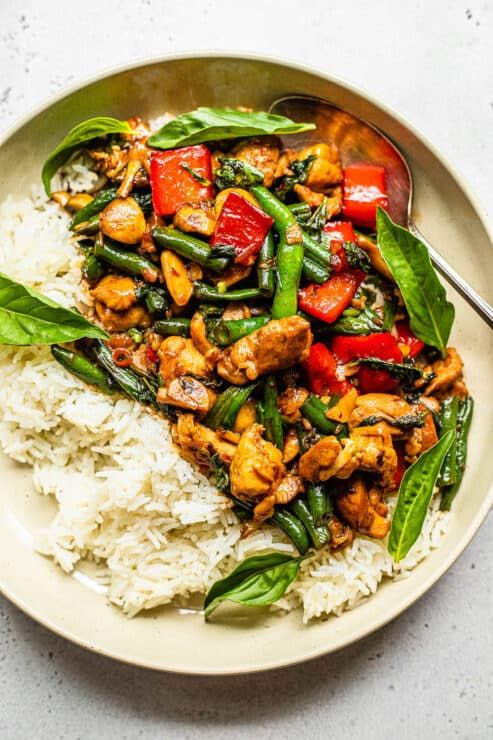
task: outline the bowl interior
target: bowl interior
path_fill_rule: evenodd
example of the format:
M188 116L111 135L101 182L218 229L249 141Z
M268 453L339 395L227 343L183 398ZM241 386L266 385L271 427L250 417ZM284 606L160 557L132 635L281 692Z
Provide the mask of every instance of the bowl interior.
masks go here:
M493 437L492 386L486 382L493 357L493 346L490 331L464 302L449 289L457 314L451 345L458 345L465 362L467 380L476 402L471 438L468 471L454 505L448 533L440 546L403 581L384 583L373 598L340 619L333 618L302 626L299 613L281 617L262 610L222 612L211 625L204 625L202 617L165 608L127 620L81 577L70 577L32 551L32 533L51 518L54 504L33 493L29 470L0 457L0 544L0 589L23 609L50 628L83 645L120 659L164 670L194 673L230 673L259 670L292 663L338 649L384 624L413 602L438 578L464 548L487 513L492 498L493 460L487 441ZM423 234L488 301L493 301L491 274L491 242L480 216L455 175L425 141L391 113L345 85L286 64L251 59L209 56L161 61L114 73L61 98L16 130L0 147L0 199L28 195L31 184L39 182L40 165L73 124L94 115L155 117L166 111L178 113L200 106L246 105L265 110L274 98L295 92L323 97L378 126L401 148L412 170L415 184L414 219Z

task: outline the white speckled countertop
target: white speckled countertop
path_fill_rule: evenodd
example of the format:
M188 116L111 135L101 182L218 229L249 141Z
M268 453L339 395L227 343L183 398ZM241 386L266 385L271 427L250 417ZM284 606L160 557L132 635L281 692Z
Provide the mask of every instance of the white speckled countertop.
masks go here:
M493 738L493 573L493 521L490 517L466 552L435 587L401 617L371 637L335 655L301 666L258 676L223 679L190 678L154 673L121 665L89 653L48 632L0 598L0 736L6 740L77 738L203 738L242 737L381 738ZM487 0L400 0L346 0L339 4L318 0L249 1L246 6L224 0L105 0L86 0L82 5L52 0L0 1L0 126L5 128L44 98L65 86L118 64L149 55L202 49L241 50L288 57L314 66L361 86L404 115L449 157L493 216L493 4Z

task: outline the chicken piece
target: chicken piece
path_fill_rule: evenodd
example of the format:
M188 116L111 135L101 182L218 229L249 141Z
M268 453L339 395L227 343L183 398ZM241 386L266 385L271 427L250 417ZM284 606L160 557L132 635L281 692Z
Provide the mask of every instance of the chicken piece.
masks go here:
M390 527L390 522L380 515L371 504L365 484L361 477L358 476L348 482L350 487L341 494L336 497L335 506L339 516L355 530L360 533L379 539L383 539L387 534Z
M335 406L331 407L325 414L327 418L340 423L347 423L355 408L358 397L358 392L354 387L337 402Z
M316 208L320 206L324 200L325 196L323 193L311 190L308 186L297 183L294 185L293 190L298 197L300 201L308 204L312 208Z
M301 414L300 409L307 399L310 393L304 388L296 386L291 386L278 396L278 407L281 414L286 420L293 424L301 419Z
M397 464L397 454L392 444L392 436L386 423L382 422L373 426L360 427L352 431L350 437L343 450L339 459L335 462L333 471L329 471L329 476L334 475L339 478L346 479L356 470L377 473L380 477L383 488L391 488ZM350 456L348 460L341 466L342 459Z
M353 531L348 526L344 524L335 516L332 516L328 524L328 528L331 536L330 543L330 547L331 551L335 551L352 544L354 537Z
M281 479L273 489L273 493L275 501L275 504L282 505L287 504L296 498L298 495L303 493L305 489L303 479L298 475L294 475L288 474Z
M377 244L371 239L362 234L356 234L356 244L367 253L373 268L389 281L395 282L393 276L384 260Z
M208 237L213 234L215 227L216 220L212 208L207 204L202 204L198 206L183 205L176 212L173 219L173 226L183 232L199 234Z
M201 377L208 377L210 374L210 369L205 358L197 349L192 339L188 339L176 336L169 336L163 340L159 348L158 353L160 364L160 374L164 383L166 383L184 375L191 375Z
M139 374L146 375L152 375L156 373L157 369L157 362L152 359L153 353L150 352L147 344L141 344L132 354L132 369L136 370Z
M350 415L348 421L350 430L361 425L364 420L371 416L381 417L390 423L401 416L405 416L413 414L413 409L405 400L398 396L385 393L368 393L357 397L354 410Z
M247 427L256 422L256 404L253 399L249 399L240 409L236 417L233 428L233 431L241 434Z
M100 214L100 226L102 233L110 238L127 245L132 245L140 243L146 231L146 222L142 209L135 199L131 197L124 198L116 198L108 204Z
M174 379L165 386L158 389L157 396L158 403L174 406L201 414L206 414L213 406L217 398L216 394L197 379L189 376L183 376Z
M281 151L281 145L278 139L273 136L262 136L262 139L252 138L239 143L232 151L232 156L253 166L260 170L264 175L264 185L269 188L273 185L277 163L279 159Z
M188 276L184 262L176 253L170 250L164 250L161 254L160 258L162 271L167 288L175 304L180 307L186 306L190 300L193 294L193 286Z
M225 320L234 320L247 318L251 318L251 313L250 309L247 304L239 302L229 302L223 312L221 319Z
M106 329L111 332L115 332L126 331L131 328L139 327L144 328L148 327L151 323L149 314L143 306L135 305L125 311L113 311L102 303L96 300L94 304L95 311L98 318Z
M321 439L301 456L298 465L298 470L300 475L311 482L316 482L320 480L325 480L329 477L334 463L341 452L341 445L335 436L329 436Z
M255 506L253 510L253 523L257 525L257 526L274 515L275 511L275 496L271 494L261 499ZM251 529L249 533L253 532Z
M230 464L236 451L236 445L220 437L217 433L197 422L193 414L180 414L176 423L172 428L173 439L180 448L185 458L204 466L208 466L210 458L213 454L217 454L223 463Z
M436 361L429 367L425 368L426 372L432 371L435 375L424 392L425 397L437 393L442 394L451 390L458 381L462 381L462 377L463 361L455 348L449 347L447 350L447 357Z
M108 274L102 278L90 292L93 299L103 304L113 311L125 311L135 304L137 300L135 289L135 284L132 278L113 274Z
M255 499L269 495L285 473L285 467L282 461L282 452L271 443L262 438L263 427L255 422L243 432L231 463L230 472L231 491L234 496L240 499Z
M219 349L207 339L206 324L202 314L200 312L196 312L191 319L190 328L190 336L198 351L203 355L210 370L214 368L221 354Z
M308 171L307 178L303 184L313 191L320 192L324 192L330 187L341 183L343 178L342 170L338 161L338 156L336 148L324 143L320 143L315 145L309 146L296 153L292 160L304 160L311 156L315 156Z
M326 207L326 218L331 219L342 212L343 204L343 194L342 187L336 185L336 187L329 189L326 194L327 198Z
M223 351L217 366L219 375L234 385L243 385L258 378L262 374L275 372L289 367L307 358L312 340L312 334L309 322L299 316L295 315L280 319L269 321L265 326L247 336L242 338Z
M368 492L369 500L375 511L383 517L386 518L388 511L388 506L383 502L382 497L382 491L376 487L372 487Z
M111 180L122 180L124 176L124 170L128 162L129 155L127 150L116 144L110 147L109 151L101 150L87 150L87 154L96 164L95 169L102 174Z
M434 422L433 415L429 412L424 404L417 404L417 413L424 413L424 427L414 427L405 444L405 453L408 461L412 462L422 453L434 445L438 440L438 436Z
M300 451L300 446L299 442L298 435L295 429L291 428L287 433L284 438L283 451L283 462L287 464L291 462L299 455Z

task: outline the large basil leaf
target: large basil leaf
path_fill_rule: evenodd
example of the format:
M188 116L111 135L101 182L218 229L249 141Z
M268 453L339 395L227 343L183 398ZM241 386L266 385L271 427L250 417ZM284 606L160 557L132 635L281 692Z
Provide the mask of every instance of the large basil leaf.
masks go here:
M82 315L63 307L29 287L23 285L0 273L0 344L17 345L51 344L69 342L83 337L104 338L108 335L100 328L86 320Z
M314 129L315 125L311 123L297 123L285 117L264 112L244 112L229 108L217 108L199 107L197 110L181 115L165 124L161 129L150 136L147 141L148 145L160 149L170 149L215 140L271 134L292 134Z
M226 577L214 583L206 595L204 603L206 621L223 600L229 600L245 606L262 606L271 604L282 597L288 587L296 577L303 557L293 557L284 553L273 552L262 555L253 556L245 560Z
M57 171L81 145L102 136L119 133L130 134L134 131L127 122L109 117L95 117L80 123L73 127L56 148L49 156L45 162L42 169L42 179L47 195L51 196L51 180Z
M424 342L441 350L444 355L455 314L454 307L446 298L445 290L439 280L433 267L425 244L407 230L394 223L383 209L379 207L377 214L377 223L378 245L387 264L401 292L410 320L410 326L414 333Z
M403 559L416 541L421 531L443 461L455 437L455 431L449 431L434 446L422 453L415 463L406 470L399 489L399 496L392 520L388 548L396 563Z

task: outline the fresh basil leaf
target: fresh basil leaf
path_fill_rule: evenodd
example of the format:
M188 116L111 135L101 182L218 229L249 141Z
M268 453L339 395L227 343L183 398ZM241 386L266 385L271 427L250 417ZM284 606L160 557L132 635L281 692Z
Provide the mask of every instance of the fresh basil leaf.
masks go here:
M245 560L226 577L214 583L206 595L204 603L206 621L223 600L229 600L244 606L263 606L271 604L283 596L286 590L296 577L303 557L293 557L284 553L271 552L266 554L253 556Z
M366 366L372 369L379 370L385 370L393 377L400 381L405 388L414 388L418 380L423 380L425 385L434 378L434 373L425 373L422 369L410 364L397 363L377 358L361 358L354 361L355 363Z
M314 129L315 125L311 123L297 123L285 117L264 112L244 112L229 108L217 108L199 107L197 110L181 115L165 124L161 129L150 136L147 141L147 145L161 149L169 149L221 139L277 134L281 135L298 133Z
M108 336L103 330L85 319L82 315L63 307L29 287L23 285L0 273L0 344L17 345L53 344L73 341L83 337L104 338Z
M51 197L51 180L57 171L69 158L72 154L84 144L97 138L110 134L130 134L134 131L127 122L109 117L94 117L78 124L70 130L61 142L49 156L45 162L42 169L42 179L47 195Z
M355 269L359 269L367 273L371 272L372 266L369 258L366 252L353 242L344 242L344 248L349 266Z
M399 489L399 496L393 516L389 538L388 549L396 562L402 561L416 541L421 531L443 461L455 437L454 431L448 431L434 446L422 453L415 463L406 470Z
M313 162L317 159L316 155L310 155L302 160L296 160L290 163L289 168L291 170L292 174L283 177L274 188L274 193L278 199L284 202L293 189L296 184L303 184L307 179Z
M416 414L411 413L402 415L396 418L391 417L384 414L380 415L371 415L362 420L359 426L373 426L383 421L403 431L409 431L415 428L422 428L425 424L425 412L421 412Z
M211 470L214 478L214 482L217 489L222 492L228 492L230 489L230 481L228 472L217 453L210 457Z
M455 313L454 306L447 300L445 290L439 280L433 267L425 244L406 229L394 223L383 209L378 206L377 219L377 233L378 245L387 264L401 292L410 320L410 326L415 335L427 344L437 348L444 354L452 326Z

